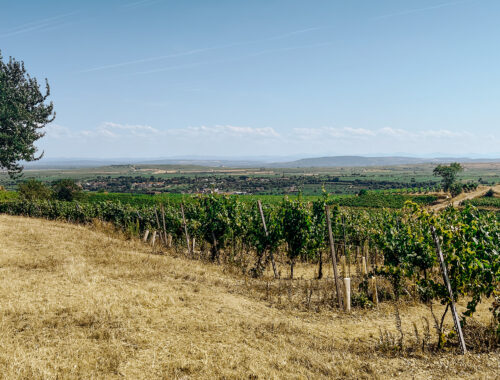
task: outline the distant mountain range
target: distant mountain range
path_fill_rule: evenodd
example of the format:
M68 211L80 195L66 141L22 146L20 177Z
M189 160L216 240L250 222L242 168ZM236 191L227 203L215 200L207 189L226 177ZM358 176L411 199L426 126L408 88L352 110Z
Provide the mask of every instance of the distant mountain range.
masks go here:
M198 157L194 158L136 159L121 158L117 159L44 159L39 161L24 163L26 169L66 169L89 168L114 165L165 165L219 167L246 168L254 167L277 168L298 168L321 167L355 167L388 166L419 164L434 164L455 162L466 163L500 163L500 158L493 159L489 158L442 157L436 158L425 158L398 156L378 157L353 156L333 156L329 157L306 158L289 161L278 161L278 159L262 158L248 159L228 158L220 159L210 158L204 159Z

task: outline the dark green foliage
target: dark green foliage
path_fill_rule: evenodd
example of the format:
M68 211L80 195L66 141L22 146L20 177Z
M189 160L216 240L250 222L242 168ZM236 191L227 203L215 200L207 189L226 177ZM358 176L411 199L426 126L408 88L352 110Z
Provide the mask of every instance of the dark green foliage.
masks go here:
M285 197L281 205L281 214L283 233L283 237L287 245L287 253L290 265L290 278L293 278L293 272L296 261L299 257L304 259L308 257L309 252L309 246L308 242L312 231L312 222L311 213L307 203L304 202L300 196L299 199L293 201L286 197Z
M431 204L437 200L437 197L433 195L413 195L387 194L370 192L362 197L352 195L348 196L328 196L328 204L335 204L340 206L355 207L380 208L402 208L407 201L412 201L422 205L426 205ZM179 204L183 200L196 197L182 194L157 194L153 195L145 194L116 193L92 192L88 193L88 201L92 202L109 201L124 203L137 206L154 205L160 202L166 202ZM246 203L254 204L257 199L262 200L263 204L277 205L282 202L284 196L252 195L237 196L239 200ZM322 199L323 195L319 196L302 196L302 200L314 202L319 199ZM297 196L289 196L289 199L297 199Z
M450 191L455 192L462 188L455 187L452 188L456 181L457 176L459 172L463 171L463 168L460 163L455 162L448 165L438 165L433 171L433 175L442 177L442 185L444 191Z
M209 195L198 199L200 208L199 211L200 231L204 240L211 243L211 257L212 261L220 261L220 250L224 248L234 229L240 225L239 214L237 211L238 204L235 199L227 196L221 196Z
M394 217L386 216L383 220L378 238L379 245L384 251L385 266L380 271L392 280L396 296L400 293L403 278L413 279L423 300L429 302L435 299L446 305L451 301L442 279L428 276L430 269L438 263L436 249L430 231L430 225L434 226L441 241L441 245L455 301L465 297L469 299L464 317L473 315L479 302L495 294L500 284L500 223L493 214L481 213L470 205L461 211L451 207L439 214L431 214L417 205L410 203L402 213Z
M402 208L406 202L410 200L423 205L431 204L437 200L437 197L432 195L421 195L415 196L411 195L391 194L384 194L372 192L369 192L361 196L354 196L332 197L330 198L329 202L340 206L355 207L380 208Z
M25 70L24 63L11 58L5 64L0 53L0 168L6 169L11 177L19 175L23 168L18 162L22 160L29 161L39 160L41 156L36 156L37 149L33 143L45 135L41 130L47 125L54 120L53 103L44 104L51 92L47 81L45 95L41 92L40 87L36 79L30 77Z
M18 185L18 190L19 196L23 199L32 201L33 200L39 200L48 199L52 196L52 192L50 188L42 182L38 180L34 179L30 179L23 182Z
M323 188L323 196L312 203L311 227L308 250L313 259L317 259L319 264L318 269L318 279L323 278L323 252L327 246L328 238L325 208L328 202L328 195Z
M58 200L65 201L70 201L82 199L83 195L81 187L75 181L71 179L62 179L53 183L52 188L54 198Z
M462 193L464 189L462 184L458 183L453 183L448 189L452 197L455 197Z
M463 204L466 205L471 205L479 207L489 207L496 208L500 209L500 198L496 197L482 197L464 201Z
M462 184L462 188L464 192L470 192L476 190L478 186L478 183L473 182L470 182Z
M364 196L368 194L368 191L366 189L362 189L358 192L358 196Z
M266 236L258 206L255 204L250 204L247 215L246 232L244 237L248 242L249 246L255 250L257 255L257 261L255 266L252 270L253 277L259 277L265 268L269 257L272 254L279 248L282 240L282 230L279 209L268 204L263 204L263 211L268 234ZM269 256L263 257L268 253Z
M495 195L495 193L493 189L491 187L484 196L485 197L494 197Z

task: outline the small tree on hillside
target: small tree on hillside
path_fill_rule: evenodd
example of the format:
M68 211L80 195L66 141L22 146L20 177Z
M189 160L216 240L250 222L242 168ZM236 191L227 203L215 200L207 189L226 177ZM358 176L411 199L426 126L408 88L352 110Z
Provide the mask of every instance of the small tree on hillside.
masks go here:
M29 76L24 67L24 63L11 58L5 64L0 53L0 169L6 169L11 177L15 177L20 174L23 168L18 162L22 160L33 161L40 159L43 154L36 156L37 149L33 143L45 135L41 130L47 125L54 120L53 103L44 104L50 94L50 90L47 80L45 95L40 91L40 87L36 79Z
M463 166L459 163L456 162L449 165L438 165L433 171L434 176L442 176L442 186L444 191L452 191L454 194L460 193L458 184L456 182L457 176L459 172L463 171Z
M23 182L18 185L18 192L21 198L32 201L32 200L43 199L49 199L52 193L50 188L40 181L35 179L30 179Z
M52 187L53 195L57 200L67 201L71 201L80 199L83 195L81 187L72 179L62 179L53 183Z

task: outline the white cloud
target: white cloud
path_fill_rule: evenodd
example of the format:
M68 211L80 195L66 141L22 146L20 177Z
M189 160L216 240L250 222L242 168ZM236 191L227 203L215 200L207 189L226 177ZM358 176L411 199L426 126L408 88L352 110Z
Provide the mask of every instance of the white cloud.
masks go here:
M134 137L150 137L163 134L161 131L150 126L146 125L135 125L121 124L110 122L104 122L96 128L87 130L75 131L63 126L57 125L50 125L46 127L46 136L49 138L60 139L67 138L71 139L88 138L101 138L103 137L116 139Z
M166 134L171 135L185 135L191 137L213 137L217 138L224 137L242 138L257 137L269 137L276 138L280 136L274 129L269 127L257 128L226 125L225 126L219 125L217 126L208 126L190 127L179 129L171 129L166 131Z
M307 140L331 138L335 139L338 138L364 138L375 135L374 131L362 128L358 128L344 127L340 128L330 127L323 127L319 128L294 128L292 131L292 135Z
M323 139L336 139L340 140L361 139L369 140L375 138L395 139L399 140L404 139L418 140L432 138L453 138L457 139L475 137L469 132L459 132L441 129L437 130L429 130L413 131L388 127L377 129L354 128L348 127L322 127L320 128L294 128L292 134L296 137L306 140Z
M51 125L46 129L47 135L40 142L40 146L49 156L96 157L147 157L177 155L286 155L303 154L312 155L375 154L392 154L400 151L409 154L431 154L437 152L456 154L478 153L483 154L499 154L500 138L492 134L487 136L466 131L456 131L445 129L433 129L411 130L399 128L385 127L376 129L344 127L295 128L282 132L270 127L257 127L226 125L200 126L164 129L142 124L123 124L112 122L104 122L95 128L83 130L75 130L59 125Z
M49 124L49 125L45 127L45 131L47 139L48 138L53 138L57 139L64 138L68 138L72 136L72 133L70 129L64 126L63 126L56 124Z

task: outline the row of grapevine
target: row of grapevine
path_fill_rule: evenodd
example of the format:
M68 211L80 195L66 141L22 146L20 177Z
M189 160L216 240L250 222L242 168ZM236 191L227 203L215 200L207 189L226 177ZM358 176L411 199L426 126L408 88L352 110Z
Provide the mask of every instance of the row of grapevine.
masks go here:
M96 219L112 223L118 228L141 236L146 230L159 231L161 236L171 235L177 247L187 246L189 239L195 239L208 254L208 258L216 262L234 262L236 253L248 252L254 261L250 272L258 278L275 254L282 251L287 259L292 279L297 261L315 262L319 264L318 275L322 275L323 256L328 243L324 206L332 202L326 194L311 202L301 198L291 199L285 196L280 203L266 203L262 205L262 215L257 203L242 201L237 197L208 195L185 198L181 208L179 203L164 202L153 206L134 206L117 202L93 202L31 201L14 200L0 203L0 213L64 220L79 223L89 223ZM383 276L390 281L396 298L400 296L405 280L415 284L420 297L425 303L437 299L445 303L449 302L449 296L442 282L432 273L438 262L430 227L434 226L441 239L442 247L450 273L450 279L455 297L470 297L466 315L471 315L482 298L499 295L500 273L500 225L498 217L492 214L477 211L474 207L468 206L461 210L449 208L438 214L432 214L416 203L409 203L401 210L372 210L345 208L335 205L331 206L333 240L346 258L353 253L348 247L368 247L379 252L385 265L372 267L369 275ZM267 231L263 226L264 219Z

